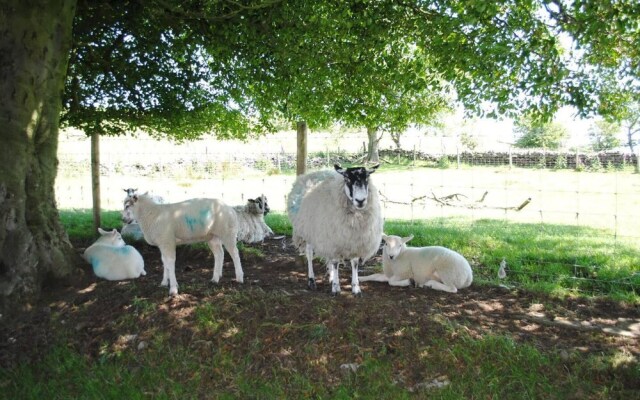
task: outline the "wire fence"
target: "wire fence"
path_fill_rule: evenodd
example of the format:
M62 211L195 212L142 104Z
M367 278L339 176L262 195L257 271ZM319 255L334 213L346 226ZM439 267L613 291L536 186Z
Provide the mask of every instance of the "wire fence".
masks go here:
M564 261L566 269L573 271L567 279L581 280L578 286L593 291L603 290L602 285L625 285L637 293L640 288L640 250L637 245L640 239L640 175L636 173L639 157L624 152L596 153L569 151L551 152L544 150L517 151L507 145L494 144L491 151L468 151L454 138L419 136L403 138L403 146L382 140L380 156L383 167L374 177L382 199L385 218L408 221L497 221L534 224L542 231L556 225L593 228L592 234L608 240L612 252L627 252L630 245L636 258L634 272L605 284L598 276L599 263L589 260ZM233 205L242 204L248 199L265 193L273 211L284 212L288 193L295 179L295 132L248 142L218 142L210 138L182 144L161 142L146 138L101 138L101 201L104 209L120 210L124 196L123 189L130 187L160 195L170 202L196 197L215 197ZM56 184L58 208L92 208L91 193L89 139L70 135L61 139L59 154L59 174ZM331 168L333 164L358 162L364 159L365 134L337 135L310 135L308 170ZM535 274L512 266L512 278L524 273L527 281L534 281L553 268L539 268ZM481 275L493 278L501 261L497 259L477 266ZM558 262L539 258L514 260L520 266L535 263L539 266ZM581 241L582 237L565 237L567 241Z

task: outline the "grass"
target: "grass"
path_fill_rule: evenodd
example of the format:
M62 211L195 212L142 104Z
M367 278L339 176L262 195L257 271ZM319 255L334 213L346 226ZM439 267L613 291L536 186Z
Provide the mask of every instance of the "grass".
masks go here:
M114 332L136 332L147 344L142 352L135 341L104 341L94 359L69 345L68 338L77 336L76 328L53 317L56 345L35 362L0 371L0 399L78 398L89 399L193 398L246 399L414 399L516 398L549 399L583 398L588 399L633 398L640 373L637 359L625 351L583 353L540 348L490 330L479 335L435 312L428 323L414 324L412 319L394 315L381 326L368 323L372 302L327 301L325 296L308 297L302 302L279 291L266 291L252 286L239 290L233 287L221 290L185 309L179 320L181 335L172 335L160 323L164 302L135 296L128 311L111 322L108 329ZM605 296L638 304L638 248L597 229L569 226L514 223L491 220L448 219L420 222L386 221L386 234L413 235L412 246L437 244L455 248L473 261L477 282L485 284L506 284L495 277L498 262L505 258L508 263L508 284L543 292L564 295L577 292L585 296ZM95 237L89 210L63 210L60 214L65 227L74 240L88 240ZM285 215L269 214L266 221L276 233L291 234L291 227ZM115 211L102 213L103 227L119 227L119 213ZM420 304L406 303L407 315L421 312ZM355 371L339 366L354 362ZM96 312L80 307L74 312Z
M469 259L474 269L476 281L494 284L516 285L531 290L557 295L605 296L614 300L640 304L640 248L634 241L616 237L606 230L587 227L531 223L518 223L486 219L474 220L459 218L439 218L422 222L398 220L385 221L385 233L403 236L415 235L409 245L414 246L440 245L454 249ZM69 236L88 240L97 236L93 232L91 210L62 210L60 214ZM271 213L266 216L266 222L276 233L291 235L291 226L286 214ZM103 227L119 227L121 223L119 211L106 211L101 214ZM503 280L496 278L500 262L504 259L507 264L507 278ZM254 249L242 251L259 251Z
M439 218L422 222L398 220L385 220L385 233L403 236L415 235L409 246L440 245L454 249L469 259L474 267L475 280L492 284L516 285L531 290L557 295L581 294L587 296L603 296L616 300L640 304L640 248L634 241L617 238L606 230L586 227L530 223L516 223L499 220L472 220L465 218ZM291 227L286 216L281 214L269 214L266 221L277 232L291 235ZM498 268L503 258L507 264L507 279L502 280L497 277Z
M637 362L625 363L621 354L585 355L578 353L563 357L558 353L541 350L499 334L472 336L442 317L435 317L429 326L415 325L406 320L400 327L391 325L387 331L368 329L365 322L367 304L362 304L353 309L344 309L343 303L320 298L310 299L321 313L302 316L295 323L276 311L280 306L302 311L306 307L281 294L254 289L227 291L216 297L216 304L201 301L191 314L181 317L182 330L191 330L188 336L172 337L162 330L148 336L148 346L143 352L128 344L117 347L105 342L98 359L88 359L66 344L65 336L73 335L74 327L58 326L57 345L38 362L0 371L0 398L14 399L69 398L97 399L182 398L256 399L305 398L328 399L399 399L422 398L445 399L480 398L534 398L547 399L586 398L592 399L629 398L634 394L622 385L640 378ZM133 302L139 324L145 325L157 318L156 305L145 299L137 299ZM329 314L350 319L339 332L329 332L326 318ZM335 365L347 361L357 363L355 371L343 367L338 375L329 373ZM112 323L114 329L131 324L124 315ZM253 318L242 317L243 310L252 310ZM345 349L337 354L332 352L337 348Z

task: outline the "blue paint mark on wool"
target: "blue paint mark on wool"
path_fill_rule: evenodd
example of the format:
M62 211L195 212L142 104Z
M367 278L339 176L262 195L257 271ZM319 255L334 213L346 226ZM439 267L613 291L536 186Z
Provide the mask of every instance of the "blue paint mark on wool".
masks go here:
M211 210L207 208L206 209L202 209L199 214L200 218L200 221L203 227L207 224L205 223L211 219Z
M189 216L185 216L184 219L186 225L188 226L189 230L193 232L195 228L196 219Z
M92 270L93 268L94 272L99 268L100 260L100 258L91 256L89 259L90 264L92 265Z
M126 246L122 247L116 247L112 250L116 253L118 253L126 255L130 253L131 251L131 247L129 246Z
M189 228L192 232L198 228L205 228L208 222L211 218L211 210L207 208L208 209L203 209L199 212L197 217L188 216L188 215L184 217L185 223Z

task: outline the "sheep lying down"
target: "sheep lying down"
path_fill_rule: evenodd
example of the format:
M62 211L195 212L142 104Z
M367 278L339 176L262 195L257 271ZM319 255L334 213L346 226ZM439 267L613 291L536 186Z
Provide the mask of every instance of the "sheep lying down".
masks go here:
M383 235L383 272L366 276L360 277L361 282L368 281L387 282L393 286L409 286L413 283L420 288L426 287L447 292L456 293L458 289L466 288L471 285L473 278L472 270L467 260L460 254L450 249L438 246L416 247L407 247L406 243L412 239L413 235L404 238L391 235Z
M96 242L86 249L82 256L91 264L94 272L99 277L108 280L121 280L137 278L141 275L146 275L143 258L135 248L126 244L117 230L108 231L98 228L100 235Z

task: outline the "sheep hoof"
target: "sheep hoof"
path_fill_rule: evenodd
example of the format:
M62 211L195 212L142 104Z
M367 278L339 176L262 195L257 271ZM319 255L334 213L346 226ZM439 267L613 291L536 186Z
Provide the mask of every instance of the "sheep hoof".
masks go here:
M362 298L363 296L362 292L360 291L359 292L355 292L354 291L353 296L357 298Z
M334 297L338 296L339 292L335 291L332 291L331 294L332 297Z
M410 278L410 286L416 287L416 281L412 278Z
M308 283L308 288L311 290L315 290L317 289L317 285L316 284L315 279L311 278L309 278Z

